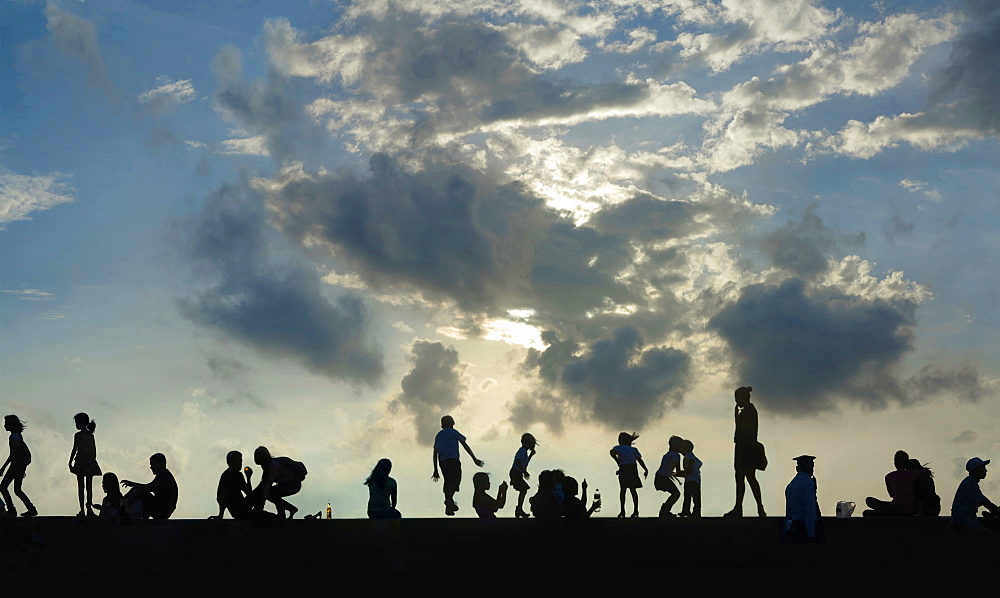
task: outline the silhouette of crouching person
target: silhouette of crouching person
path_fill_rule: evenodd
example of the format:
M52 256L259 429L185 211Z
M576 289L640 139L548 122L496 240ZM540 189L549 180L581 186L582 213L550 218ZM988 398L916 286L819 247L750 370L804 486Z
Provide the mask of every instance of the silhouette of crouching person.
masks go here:
M127 480L122 481L121 486L131 488L124 496L127 511L130 517L142 519L148 518L157 519L168 519L175 510L178 497L178 487L172 474L167 468L166 457L161 453L156 453L150 457L149 462L154 478L150 483L142 484Z
M295 461L287 457L272 457L267 447L260 446L254 451L254 462L262 467L262 480L253 493L255 511L262 512L266 501L272 502L278 511L278 516L292 518L298 510L295 506L284 500L285 497L293 495L300 491L302 482L307 474L306 467L301 462Z

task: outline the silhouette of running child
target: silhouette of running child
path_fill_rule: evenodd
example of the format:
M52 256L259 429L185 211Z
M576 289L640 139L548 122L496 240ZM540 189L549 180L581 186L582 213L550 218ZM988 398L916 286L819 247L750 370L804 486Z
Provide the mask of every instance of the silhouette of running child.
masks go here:
M676 517L671 511L673 506L680 498L681 494L675 482L676 477L681 473L683 439L678 436L671 436L668 441L668 452L662 457L660 466L654 477L654 485L656 490L670 493L667 499L660 507L659 517Z
M255 491L256 502L255 509L262 512L266 500L274 504L281 518L293 518L298 511L297 507L283 499L297 493L301 490L301 485L307 474L305 465L288 457L272 457L267 447L259 446L254 453L254 462L262 468L262 479Z
M535 448L538 443L534 436L529 433L524 433L521 438L521 448L516 452L510 473L510 486L518 492L518 500L515 513L515 517L520 518L527 518L531 516L523 510L523 504L528 491L530 487L526 480L530 477L527 468L531 459L536 453Z
M638 475L638 469L637 465L641 465L644 471L644 477L648 477L648 469L642 459L640 452L632 444L640 435L633 433L621 432L618 438L618 444L610 450L611 457L619 467L617 472L620 488L620 502L621 508L618 518L625 518L626 490L631 492L634 508L631 517L638 517L638 496L637 489L642 487L642 482Z
M20 499L26 510L21 516L26 517L37 516L37 511L22 488L22 483L25 476L27 467L31 462L31 453L23 439L22 435L25 425L16 415L7 415L4 419L4 428L10 433L9 440L9 456L0 469L0 492L7 507L6 517L16 517L17 513L8 490L9 486L13 482L15 495Z
M493 520L497 519L496 512L505 507L508 485L506 482L502 482L498 488L496 500L486 493L490 488L490 477L488 473L482 472L477 472L473 477L474 494L473 499L473 507L480 519L488 519Z
M68 465L71 473L76 474L80 509L78 516L94 516L93 508L93 477L101 475L102 473L96 458L96 445L94 437L97 422L91 421L88 414L80 412L74 416L74 422L78 431L75 434Z
M454 429L455 421L451 415L446 415L441 418L442 431L438 432L435 438L432 457L434 469L431 479L436 482L440 479L439 467L444 476L443 490L445 499L445 514L452 517L459 508L454 501L454 495L459 491L462 475L461 464L459 458L459 443L465 449L478 467L483 467L484 461L477 459L466 441L466 437Z
M219 511L218 515L211 516L210 519L223 519L226 509L234 519L244 519L252 517L252 501L251 497L252 489L250 482L252 475L252 471L249 467L243 470L242 454L235 450L229 452L226 457L227 469L221 474L217 489L217 502L219 506Z
M383 458L376 465L364 483L369 488L369 499L367 511L369 519L400 519L402 514L396 509L397 499L397 485L395 480L389 476L392 466L390 459Z
M130 489L124 497L129 515L141 519L149 518L156 519L169 519L176 507L178 496L178 487L172 474L167 468L166 456L161 453L155 453L149 459L150 469L154 475L154 479L145 485L129 480L122 480L121 485Z

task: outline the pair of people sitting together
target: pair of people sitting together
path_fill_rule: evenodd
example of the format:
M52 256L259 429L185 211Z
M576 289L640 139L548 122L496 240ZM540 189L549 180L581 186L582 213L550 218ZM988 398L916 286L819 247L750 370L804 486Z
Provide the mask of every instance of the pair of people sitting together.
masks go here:
M237 451L232 451L227 454L227 468L220 477L217 494L217 501L219 505L219 514L212 517L221 519L227 509L234 519L242 519L272 516L264 510L265 501L269 501L276 507L278 516L282 518L293 518L298 509L284 499L299 492L307 471L304 464L287 457L272 457L268 449L262 446L254 451L254 463L262 468L262 479L256 488L252 488L251 479L254 471L249 467L243 469L242 454Z
M883 501L870 496L866 500L867 510L862 514L866 517L921 516L935 517L940 514L941 504L940 498L936 493L932 471L915 459L911 459L905 451L896 451L894 459L896 470L886 475L885 482L891 501Z

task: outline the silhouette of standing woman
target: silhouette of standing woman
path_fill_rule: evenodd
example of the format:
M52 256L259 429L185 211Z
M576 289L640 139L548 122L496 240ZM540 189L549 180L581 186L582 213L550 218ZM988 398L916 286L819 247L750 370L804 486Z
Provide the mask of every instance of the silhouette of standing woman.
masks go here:
M752 387L747 386L736 389L734 414L735 422L735 455L734 459L736 490L735 507L724 517L742 517L742 506L745 493L745 485L749 484L758 508L758 514L761 518L766 516L761 497L760 487L756 477L756 470L765 470L767 463L764 447L757 439L758 429L758 415L755 407L750 400Z
M96 445L94 437L96 423L90 419L88 414L80 412L74 416L75 427L79 430L74 436L74 441L68 465L71 472L76 475L78 484L78 495L80 507L78 517L86 516L93 517L93 477L103 475L96 458Z

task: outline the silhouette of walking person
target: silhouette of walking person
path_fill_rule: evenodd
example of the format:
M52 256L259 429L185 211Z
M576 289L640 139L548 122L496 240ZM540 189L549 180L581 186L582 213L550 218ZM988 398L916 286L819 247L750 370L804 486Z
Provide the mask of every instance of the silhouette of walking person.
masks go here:
M74 416L74 421L77 431L74 436L74 441L68 463L70 471L77 476L78 495L80 508L78 517L86 516L90 517L94 516L93 508L93 477L101 475L102 473L96 458L96 443L94 437L97 422L91 421L88 414L80 412Z
M8 458L0 469L0 473L3 477L0 481L0 492L7 507L6 517L16 517L17 513L8 490L9 486L13 482L15 495L21 500L26 509L21 515L25 517L37 516L37 511L22 488L22 483L26 473L26 468L31 462L31 453L23 439L22 435L25 425L16 415L7 415L4 419L4 428L10 433L9 438L10 453Z
M400 519L402 514L396 509L397 499L397 485L395 480L389 476L392 466L390 459L382 458L376 465L364 483L369 488L369 499L367 511L369 519Z
M259 446L254 453L254 462L262 467L262 479L255 491L257 498L256 510L261 511L266 500L272 502L278 511L278 515L282 518L293 518L298 509L283 498L298 493L301 489L301 485L307 474L305 465L288 457L272 457L267 447Z
M617 472L620 488L620 502L621 508L618 518L625 518L626 490L631 491L634 509L631 517L638 517L638 496L637 489L642 487L642 482L638 474L638 465L641 465L644 471L644 477L648 477L648 467L644 464L640 452L632 444L639 436L639 434L623 432L618 437L619 444L611 449L610 454L618 466Z
M466 441L466 437L454 429L455 422L452 416L446 415L441 418L442 430L438 432L435 438L432 457L434 469L431 479L436 482L440 479L439 467L444 476L443 490L445 498L445 514L452 517L459 508L454 501L454 495L459 491L462 475L459 450L459 443L466 450L478 467L483 467L484 461L477 459Z
M530 487L526 480L530 477L527 470L528 465L531 459L535 454L535 449L537 445L537 441L533 435L529 433L524 433L521 438L521 447L516 453L510 472L510 486L518 492L518 500L515 515L516 518L527 518L531 516L523 510L523 504L527 493Z
M786 503L786 512L784 524L782 530L782 541L792 543L823 542L823 535L817 497L817 484L814 475L815 456L803 455L795 458L796 464L796 475L787 486L785 491Z
M758 440L758 413L751 401L752 386L737 388L734 394L736 405L734 409L735 429L734 441L735 445L734 463L736 487L736 499L734 508L723 516L728 517L742 517L742 508L746 485L749 484L758 507L758 516L763 517L767 516L762 501L760 487L756 477L756 470L765 470L767 463L764 447Z

